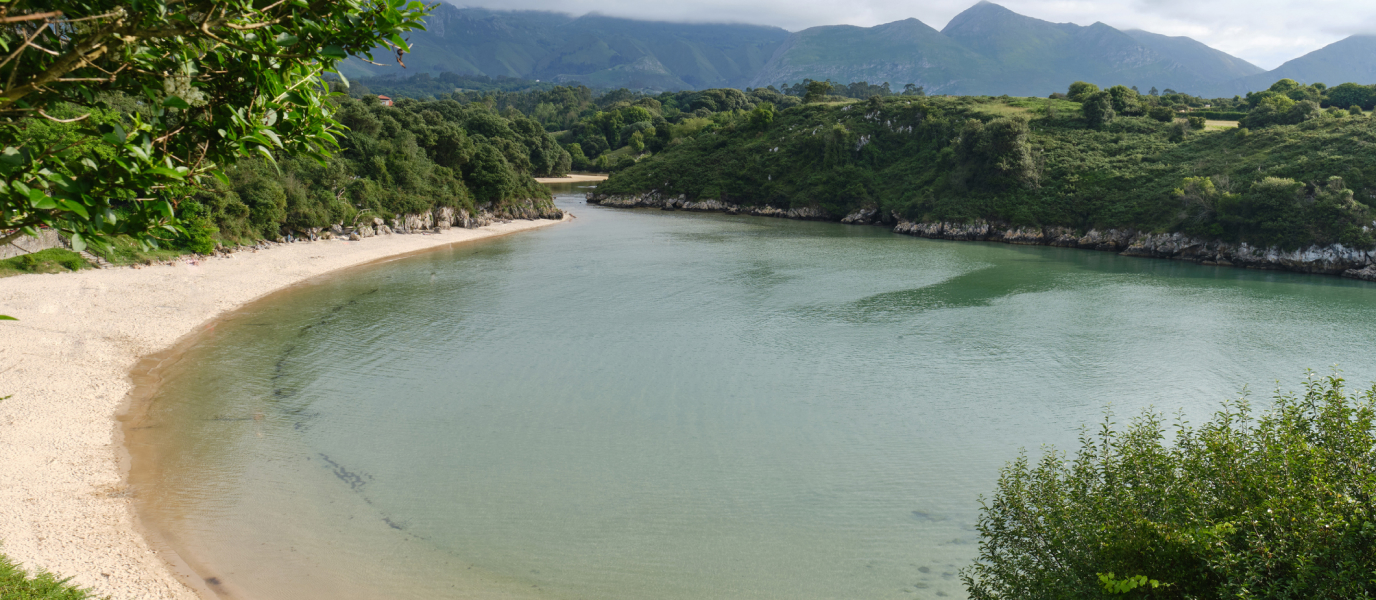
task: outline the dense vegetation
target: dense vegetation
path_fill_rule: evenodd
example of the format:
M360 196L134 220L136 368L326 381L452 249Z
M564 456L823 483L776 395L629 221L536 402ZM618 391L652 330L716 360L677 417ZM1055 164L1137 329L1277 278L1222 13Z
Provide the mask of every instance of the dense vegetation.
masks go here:
M1024 454L1003 469L995 497L984 504L978 528L981 534L979 560L963 574L972 600L1041 598L1075 600L1120 597L1199 599L1350 599L1376 596L1376 454L1376 387L1360 395L1345 392L1342 379L1310 377L1302 395L1277 394L1272 408L1257 416L1245 398L1227 403L1204 425L1192 428L1181 419L1169 434L1161 415L1149 412L1135 419L1125 431L1115 431L1110 416L1098 431L1082 430L1080 450L1072 461L1052 449L1034 463Z
M453 100L423 102L404 98L388 108L371 96L361 99L339 98L335 117L350 130L340 137L340 150L322 163L294 157L279 159L275 165L265 160L245 160L227 170L227 181L202 190L180 206L184 217L196 223L199 232L212 227L212 237L230 242L279 237L286 230L298 231L373 218L390 219L446 206L476 214L479 209L499 214L511 213L515 204L535 199L539 211L550 211L549 191L534 181L533 176L559 176L569 171L570 157L536 122L512 111L505 118L482 104L461 104Z
M482 75L462 75L451 72L443 72L433 75L422 72L403 76L395 74L349 80L349 93L356 97L371 95L384 95L394 98L410 98L422 100L443 99L456 92L512 92L545 91L556 87L560 84L509 77L489 77ZM338 77L331 80L339 81Z
M625 162L599 190L610 194L659 193L745 204L821 208L838 218L863 207L922 221L996 220L1019 226L1053 226L1178 231L1212 238L1291 248L1312 243L1372 247L1372 213L1365 201L1376 195L1376 153L1369 149L1376 132L1369 118L1343 109L1306 111L1299 120L1258 123L1259 129L1206 129L1205 119L1175 111L1210 103L1175 93L1150 95L1119 86L1106 90L1077 84L1066 99L882 96L851 104L816 102L778 111L762 98L738 92L730 112L714 113L694 128L680 115L661 151L633 164ZM1269 91L1227 102L1228 109L1251 108L1246 120L1259 119L1284 92ZM1319 88L1311 86L1288 91L1307 94ZM606 135L616 130L614 126L588 132Z

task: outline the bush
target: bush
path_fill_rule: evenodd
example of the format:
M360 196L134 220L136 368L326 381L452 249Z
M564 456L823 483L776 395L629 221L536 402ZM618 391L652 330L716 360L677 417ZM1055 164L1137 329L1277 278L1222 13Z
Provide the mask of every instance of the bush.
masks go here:
M70 578L60 579L50 573L41 572L32 577L15 562L0 554L0 598L19 600L82 600L90 597L87 591L69 583Z
M1087 95L1082 102L1082 110L1091 128L1101 129L1116 117L1112 101L1112 96L1107 92L1100 91Z
M192 201L184 201L179 208L182 210L181 219L185 232L178 241L182 248L198 254L209 254L214 251L219 230L214 224L210 217L209 210L198 202Z
M79 254L63 248L49 248L38 252L22 255L8 259L0 260L0 276L15 275L25 273L58 273L66 271L75 271L89 266L85 259Z
M1082 102L1091 95L1100 91L1100 88L1094 84L1081 81L1078 81L1070 85L1067 96L1071 101Z
M1207 122L1205 118L1200 116L1190 116L1186 118L1191 129L1197 130L1201 130L1205 129Z
M1148 113L1148 116L1153 119L1165 123L1169 123L1175 119L1175 112L1170 107L1162 106L1151 107Z
M1148 412L1133 420L1125 431L1115 431L1110 415L1096 433L1082 428L1080 451L1072 462L1053 450L1033 464L1024 453L1003 469L995 498L983 505L979 524L980 558L961 573L972 600L1108 598L1136 584L1155 582L1160 586L1145 590L1152 598L1307 598L1330 599L1369 598L1376 594L1376 512L1371 502L1376 492L1376 388L1349 396L1338 377L1317 378L1310 374L1301 396L1277 393L1271 410L1256 416L1245 398L1225 403L1211 420L1196 429L1179 420L1169 444L1162 415Z

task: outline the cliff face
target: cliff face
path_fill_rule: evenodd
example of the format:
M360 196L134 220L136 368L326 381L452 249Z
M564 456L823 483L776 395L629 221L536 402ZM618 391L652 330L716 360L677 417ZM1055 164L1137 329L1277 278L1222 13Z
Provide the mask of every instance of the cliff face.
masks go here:
M968 223L906 221L895 214L885 215L874 209L863 209L844 216L830 214L816 208L781 209L769 206L744 206L713 200L688 201L682 196L672 197L654 193L624 196L612 196L593 193L587 195L587 203L620 208L650 208L832 221L848 224L890 226L895 233L935 239L996 242L1030 245L1043 245L1113 252L1126 256L1176 259L1207 265L1277 270L1333 275L1376 282L1376 251L1347 248L1341 245L1315 246L1289 251L1274 247L1265 248L1188 236L1180 233L1154 233L1123 229L1079 231L1063 227L1012 227L1007 224L979 220Z

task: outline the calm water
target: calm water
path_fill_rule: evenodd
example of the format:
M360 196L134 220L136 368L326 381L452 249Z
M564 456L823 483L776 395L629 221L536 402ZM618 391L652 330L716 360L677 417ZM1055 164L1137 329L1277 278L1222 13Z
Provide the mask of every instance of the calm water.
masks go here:
M1073 446L1079 424L1098 421L1110 402L1120 421L1150 405L1199 420L1246 385L1263 399L1277 384L1295 388L1304 370L1340 364L1352 382L1376 381L1376 286L1337 279L1224 269L1061 249L921 240L874 228L744 217L604 209L570 196L559 201L580 218L570 224L348 271L260 302L206 333L174 369L132 441L137 450L135 481L144 515L221 595L248 598L567 598L571 599L894 598L965 597L955 572L975 556L978 495L992 491L998 469L1022 447Z

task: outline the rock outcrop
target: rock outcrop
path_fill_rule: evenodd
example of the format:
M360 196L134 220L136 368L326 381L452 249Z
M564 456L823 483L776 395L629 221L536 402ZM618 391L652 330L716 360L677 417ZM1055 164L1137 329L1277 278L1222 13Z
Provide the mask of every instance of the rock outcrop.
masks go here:
M883 215L876 209L861 209L839 218L821 209L808 207L784 209L770 206L744 206L713 199L691 201L682 196L666 196L653 191L647 194L625 195L587 194L587 203L611 207L720 212L784 218L837 221L848 224L883 225L894 223L893 231L900 234L944 240L997 242L1028 245L1043 245L1113 252L1128 256L1181 260L1210 265L1334 275L1376 282L1376 251L1348 248L1338 244L1289 250L1273 247L1265 248L1194 237L1181 233L1153 233L1124 229L1092 229L1083 232L1067 227L1012 227L1004 223L977 220L965 223L907 221L895 213Z
M761 206L743 206L714 199L690 201L683 196L665 196L656 192L646 194L627 196L612 196L589 193L586 198L588 203L621 208L658 208L664 210L679 210L703 212L723 212L729 214L743 214L757 216L810 220L835 221L839 219L819 207L798 207L784 209L767 205Z

